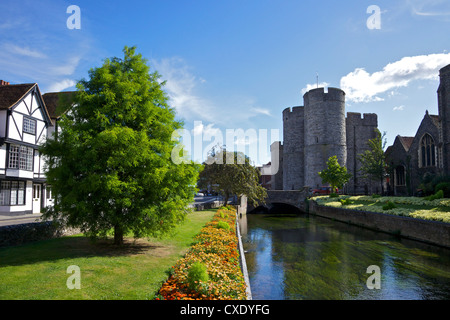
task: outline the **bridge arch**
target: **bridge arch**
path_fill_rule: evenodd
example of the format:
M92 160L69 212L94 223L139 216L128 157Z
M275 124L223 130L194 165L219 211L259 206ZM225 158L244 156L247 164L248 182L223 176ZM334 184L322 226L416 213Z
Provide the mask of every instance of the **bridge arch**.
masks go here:
M283 190L267 190L267 197L264 204L260 204L260 205L253 208L249 208L248 213L276 213L285 211L296 212L306 212L305 204L305 200L308 195L307 188L300 190L291 190L287 191Z

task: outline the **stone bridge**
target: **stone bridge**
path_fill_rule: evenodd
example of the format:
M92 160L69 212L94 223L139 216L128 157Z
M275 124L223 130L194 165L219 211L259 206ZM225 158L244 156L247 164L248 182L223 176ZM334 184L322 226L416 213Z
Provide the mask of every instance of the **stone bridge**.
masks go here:
M306 211L305 204L305 199L307 198L308 194L307 188L300 190L267 190L267 197L264 204L260 204L258 207L254 208L249 207L247 212L257 212L274 213L280 211L284 211L289 208L293 209L297 211L299 210L304 212Z

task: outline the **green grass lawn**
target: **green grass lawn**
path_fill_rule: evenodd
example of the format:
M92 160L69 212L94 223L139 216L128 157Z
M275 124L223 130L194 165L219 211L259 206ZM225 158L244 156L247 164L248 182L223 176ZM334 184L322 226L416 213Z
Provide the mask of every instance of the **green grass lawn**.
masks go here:
M350 196L340 195L339 197L331 198L328 196L321 196L310 198L320 205L336 207L364 211L377 212L402 216L406 216L414 218L450 223L450 199L445 198L432 200L431 201L424 198L412 197L380 197L376 198L369 196ZM395 207L388 210L383 209L383 207L388 201L393 203ZM339 201L342 199L349 199L349 204L343 204Z
M211 220L216 210L191 212L184 223L177 227L174 234L164 239L140 239L126 238L124 247L116 247L112 245L112 240L103 240L93 243L85 237L80 235L42 241L14 247L0 248L0 299L56 299L60 300L81 299L99 300L104 299L153 299L155 294L168 276L168 270L182 257L189 248L193 238L207 222ZM72 265L80 267L81 279L81 289L68 289L66 283L71 274L67 274L67 268Z

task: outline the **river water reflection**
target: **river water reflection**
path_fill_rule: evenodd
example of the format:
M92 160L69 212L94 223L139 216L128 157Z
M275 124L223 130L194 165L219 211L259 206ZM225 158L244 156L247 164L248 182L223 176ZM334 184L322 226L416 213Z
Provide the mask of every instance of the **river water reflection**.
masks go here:
M240 217L240 226L253 299L269 299L273 300L328 299L340 300L345 299L412 299L416 300L427 299L450 299L450 250L377 232L335 221L305 214L297 215L282 215L248 214ZM381 271L381 289L368 289L366 283L371 274L366 272L370 265L377 265Z

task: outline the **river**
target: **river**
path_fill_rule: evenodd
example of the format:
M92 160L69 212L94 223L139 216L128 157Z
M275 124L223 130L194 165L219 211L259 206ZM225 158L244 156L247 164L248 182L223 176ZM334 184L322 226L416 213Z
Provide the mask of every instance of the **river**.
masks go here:
M319 299L346 300L392 300L429 300L433 299L444 300L450 299L450 249L443 248L397 237L395 236L307 214L290 215L247 214L240 217L240 227L253 299L272 300L315 300ZM377 266L380 272L366 269L370 266ZM373 287L377 282L381 288Z

